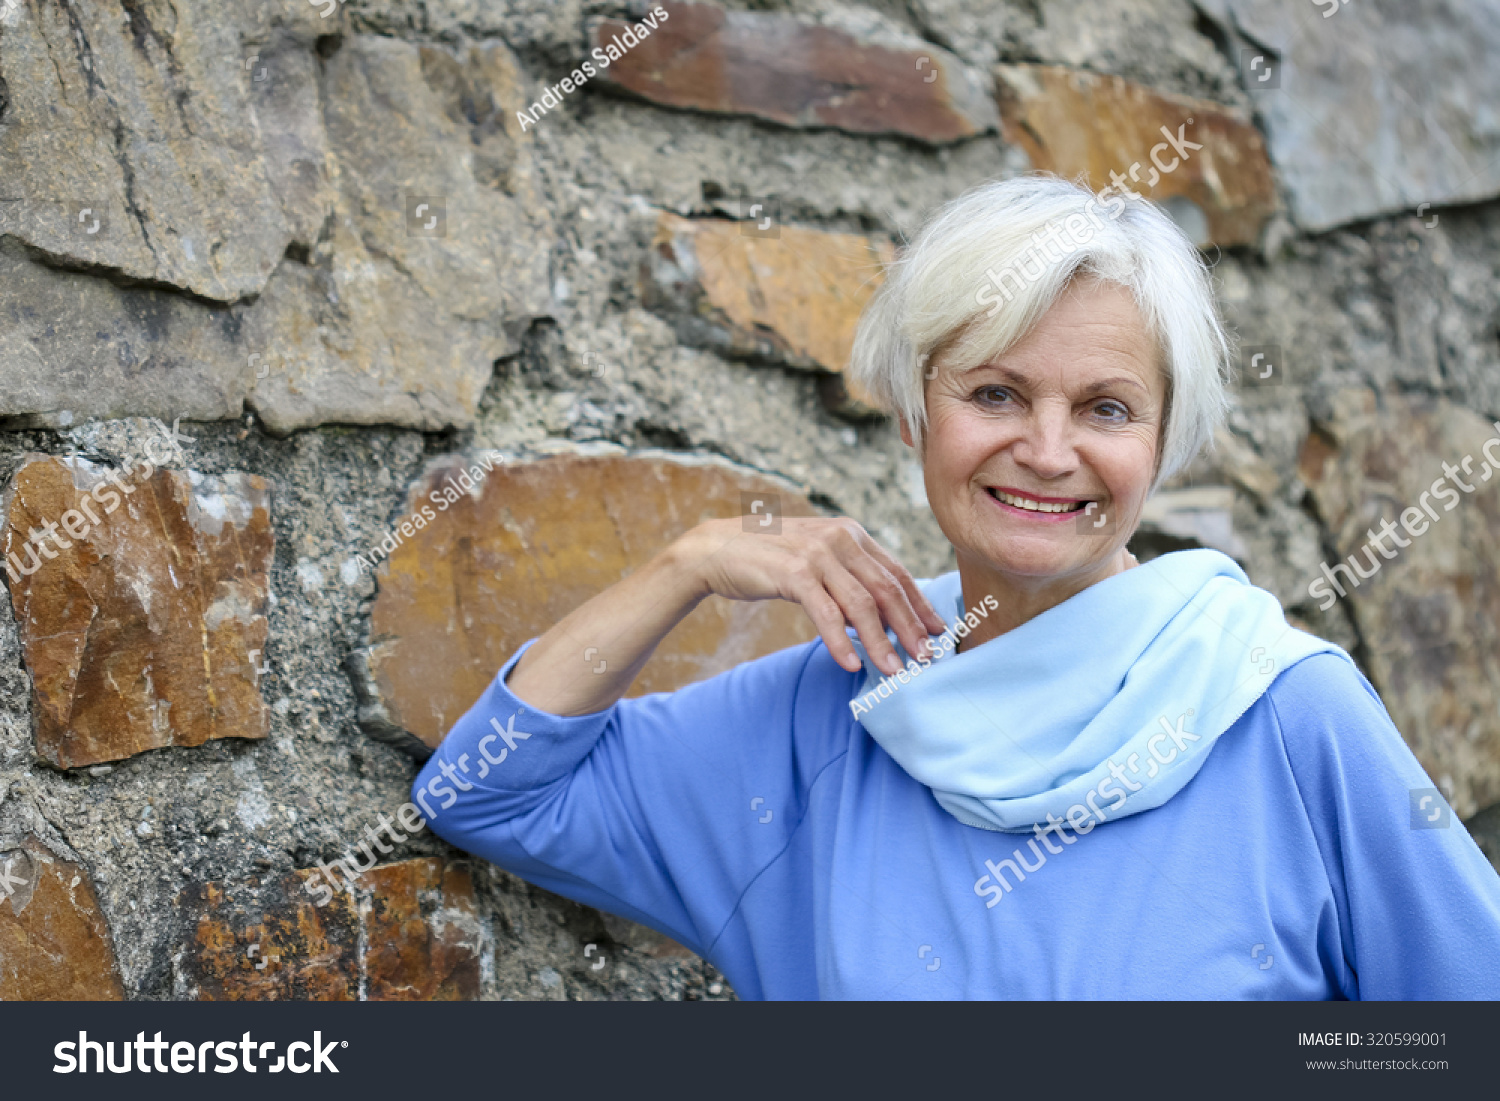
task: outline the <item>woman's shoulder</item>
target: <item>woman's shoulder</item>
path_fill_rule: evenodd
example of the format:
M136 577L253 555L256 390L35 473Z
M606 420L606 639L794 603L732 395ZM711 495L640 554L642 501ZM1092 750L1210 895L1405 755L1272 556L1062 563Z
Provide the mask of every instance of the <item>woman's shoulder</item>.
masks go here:
M1274 680L1263 699L1273 714L1294 771L1344 773L1367 766L1421 777L1421 768L1394 723L1375 688L1344 651L1338 650L1313 654L1290 666Z
M1378 694L1347 653L1339 649L1318 652L1296 661L1276 676L1266 694L1285 718L1286 712L1335 711L1350 707L1363 707L1369 702L1379 706Z

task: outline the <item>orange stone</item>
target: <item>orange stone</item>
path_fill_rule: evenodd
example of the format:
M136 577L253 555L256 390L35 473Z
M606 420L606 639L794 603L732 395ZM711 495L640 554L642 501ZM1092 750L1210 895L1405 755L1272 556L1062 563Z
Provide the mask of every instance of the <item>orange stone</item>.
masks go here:
M859 40L840 30L777 13L727 11L713 4L660 2L668 17L653 30L643 22L602 21L589 44L609 54L610 47L625 52L600 71L601 80L656 104L716 113L749 115L790 127L831 127L854 133L903 135L936 146L997 129L995 106L981 85L954 55L926 43L919 49L896 49ZM648 35L632 47L625 35L644 26ZM601 54L590 53L596 67Z
M1160 93L1124 79L1056 66L1027 64L997 66L996 92L1005 140L1025 149L1035 168L1074 178L1082 174L1096 191L1108 186L1116 172L1132 192L1175 209L1180 224L1195 208L1206 226L1207 238L1197 243L1224 246L1254 244L1276 205L1274 178L1261 133L1247 115L1226 106L1186 96ZM1183 145L1184 153L1176 152L1163 133L1162 128ZM1186 143L1202 144L1202 149L1191 149Z
M257 684L267 638L266 610L274 538L269 519L267 483L260 477L237 474L212 477L141 467L123 473L75 458L31 456L16 474L1 510L0 546L33 690L37 756L63 769L122 759L163 745L195 746L220 737L266 737L269 716Z
M839 376L833 405L837 411L866 416L876 410L874 401L844 375L861 313L884 279L884 272L895 256L892 245L865 237L779 225L776 238L746 234L748 223L714 219L688 219L665 213L660 216L645 274L645 301L674 319L685 342L713 347L731 356L777 362Z
M478 907L467 866L427 856L377 867L358 878L357 897L342 887L320 908L315 900L328 895L320 869L303 869L273 877L207 883L182 892L177 902L194 931L178 964L180 981L203 1000L459 1000L479 997Z
M27 836L18 848L0 852L0 871L6 875L0 894L0 1001L85 1000L124 1000L124 991L109 933L85 868L56 856L35 837Z
M295 871L265 880L253 876L242 880L210 882L182 891L175 905L193 932L179 963L179 985L188 986L202 1000L358 1000L359 984L357 904L347 891L337 891L325 907L317 907L304 885L321 874L316 869Z
M360 718L371 732L422 752L437 745L522 643L541 634L582 603L643 565L680 534L704 520L741 515L745 500L767 501L747 523L759 530L761 517L816 515L803 495L764 475L723 462L653 454L626 456L568 454L492 467L456 456L434 462L409 494L409 513L426 506L435 516L380 564L365 673L368 697ZM801 608L783 601L737 602L710 596L668 634L630 688L628 695L674 690L755 658L816 637ZM611 660L608 639L580 641L579 668ZM475 493L445 490L450 478L456 486L460 475L477 485Z
M366 920L366 962L368 1000L473 1000L479 996L479 963L481 950L477 904L468 865L443 863L439 858L427 858L378 867L360 877L371 891L371 903Z

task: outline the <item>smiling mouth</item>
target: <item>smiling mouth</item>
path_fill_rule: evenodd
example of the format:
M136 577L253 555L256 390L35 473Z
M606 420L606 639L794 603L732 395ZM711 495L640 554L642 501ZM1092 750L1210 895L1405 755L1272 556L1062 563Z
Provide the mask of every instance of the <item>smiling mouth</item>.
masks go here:
M987 487L987 492L998 501L1017 509L1042 514L1064 514L1082 511L1091 502L1081 499L1049 499L1026 496L993 487Z

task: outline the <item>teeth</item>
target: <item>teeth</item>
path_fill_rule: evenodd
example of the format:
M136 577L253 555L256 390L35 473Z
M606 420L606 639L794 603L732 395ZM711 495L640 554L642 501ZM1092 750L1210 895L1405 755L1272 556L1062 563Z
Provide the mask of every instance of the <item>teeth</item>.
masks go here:
M991 489L992 494L998 499L1007 504L1030 511L1046 513L1057 513L1073 511L1079 506L1075 504L1055 503L1043 503L1019 497L997 490Z

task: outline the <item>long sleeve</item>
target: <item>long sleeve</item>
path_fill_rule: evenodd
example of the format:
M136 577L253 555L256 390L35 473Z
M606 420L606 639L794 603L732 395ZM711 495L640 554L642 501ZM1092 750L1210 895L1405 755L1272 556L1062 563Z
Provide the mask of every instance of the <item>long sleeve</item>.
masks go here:
M1273 704L1290 764L1333 889L1345 962L1354 974L1357 989L1346 993L1365 1000L1500 999L1500 878L1443 800L1428 798L1434 786L1400 736L1372 687L1359 673L1334 657L1310 657L1286 673L1283 691L1274 693Z
M752 880L785 850L788 825L805 805L807 788L833 751L826 731L800 747L793 731L798 684L819 642L801 645L740 665L708 680L671 692L624 700L592 716L558 717L527 706L504 683L530 641L510 658L475 705L459 720L414 782L413 795L437 836L550 890L651 926L705 956Z

